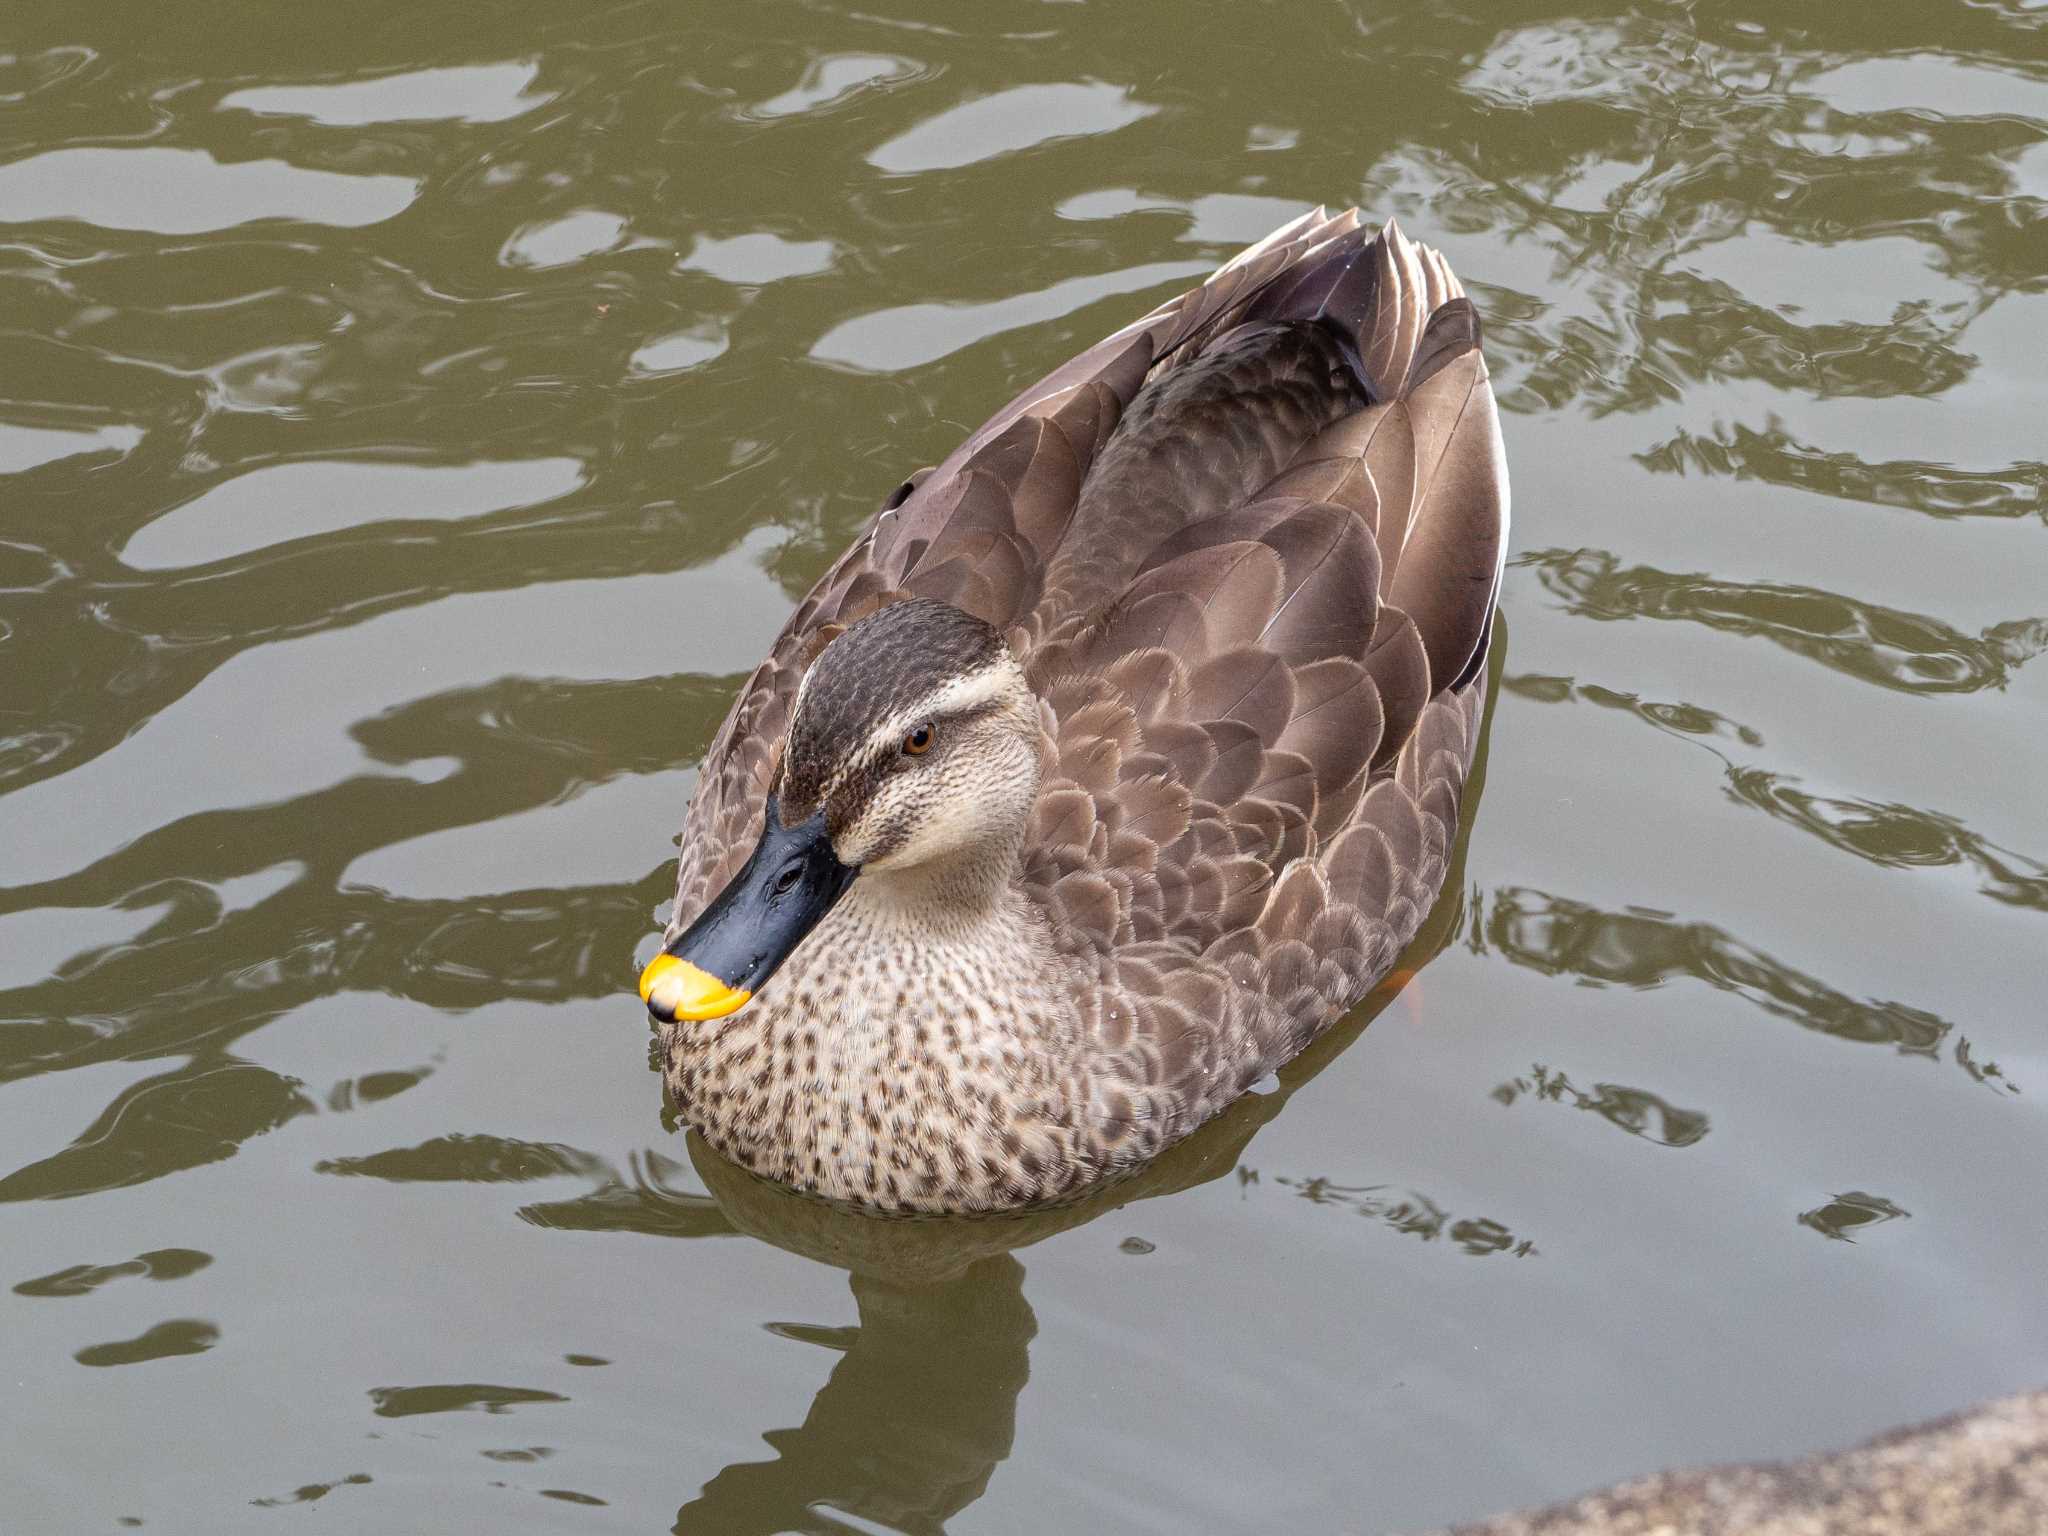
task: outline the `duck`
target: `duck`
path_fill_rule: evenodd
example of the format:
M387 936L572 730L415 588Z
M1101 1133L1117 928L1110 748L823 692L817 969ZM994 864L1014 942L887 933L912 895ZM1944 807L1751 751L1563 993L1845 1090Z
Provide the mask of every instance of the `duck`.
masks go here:
M1391 970L1443 886L1479 732L1509 529L1508 467L1476 309L1442 255L1399 230L1317 207L1240 252L1203 282L1101 340L1008 402L937 466L907 477L795 610L712 739L683 822L673 911L639 983L674 1112L719 1157L760 1178L869 1213L972 1216L1060 1204L1142 1169L1318 1040Z

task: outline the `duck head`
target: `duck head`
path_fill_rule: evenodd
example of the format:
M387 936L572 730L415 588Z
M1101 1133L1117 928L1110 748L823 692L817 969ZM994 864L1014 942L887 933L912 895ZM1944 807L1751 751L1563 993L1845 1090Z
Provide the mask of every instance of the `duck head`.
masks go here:
M914 909L928 925L971 920L1007 885L1036 797L1040 772L1038 704L1022 669L995 628L947 603L915 598L886 607L851 626L825 647L798 686L781 761L768 793L761 839L734 878L642 972L639 991L653 1014L664 1021L716 1019L742 1008L859 879L887 904Z

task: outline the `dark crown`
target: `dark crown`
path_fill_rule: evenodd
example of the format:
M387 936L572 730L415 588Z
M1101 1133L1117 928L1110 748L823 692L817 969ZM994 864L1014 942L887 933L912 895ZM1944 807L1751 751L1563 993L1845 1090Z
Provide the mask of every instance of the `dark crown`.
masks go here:
M988 624L941 600L919 598L891 604L854 624L825 648L809 670L786 745L781 793L786 812L813 807L831 773L849 747L863 743L876 726L954 680L977 673L1008 653L1001 635Z

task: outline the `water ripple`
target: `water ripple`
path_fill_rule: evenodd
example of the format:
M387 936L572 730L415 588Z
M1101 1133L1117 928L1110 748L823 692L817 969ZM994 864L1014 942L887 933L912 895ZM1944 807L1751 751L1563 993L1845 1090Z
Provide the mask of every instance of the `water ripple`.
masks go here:
M1830 451L1797 441L1781 424L1761 430L1737 424L1699 435L1685 431L1637 456L1637 462L1658 473L1702 472L1787 486L1868 505L1905 508L1938 517L2037 518L2048 524L2048 461L2021 462L2000 470L1971 470L1918 458L1870 462L1849 451Z
M1820 1034L1859 1044L1889 1045L1902 1055L1937 1059L1948 1046L1963 1065L1963 1042L1951 1040L1956 1025L1934 1012L1893 1000L1858 999L1748 944L1715 925L1646 911L1613 911L1534 889L1507 887L1494 892L1481 927L1484 944L1512 962L1551 975L1568 975L1593 984L1651 988L1685 976L1740 996L1763 1011ZM1971 1062L1969 1074L1982 1080L1985 1064Z
M2016 670L2048 648L2048 619L2032 618L2003 622L1973 636L1930 616L1906 612L1819 589L1782 583L1727 581L1702 573L1672 573L1645 566L1623 567L1617 557L1604 551L1551 549L1524 554L1516 563L1536 570L1544 586L1580 617L1612 622L1645 619L1686 622L1745 637L1763 639L1861 681L1905 692L1931 694L1970 692L2004 686Z
M230 92L218 103L223 110L242 110L258 115L300 117L329 126L345 127L397 122L456 121L473 124L492 123L518 116L548 102L554 93L533 91L540 67L527 61L444 67L355 80L247 87Z
M419 180L398 175L352 175L305 168L274 159L223 163L201 149L146 148L65 148L0 166L0 204L13 224L41 220L78 220L104 229L183 234L225 229L261 219L285 219L341 227L376 224L400 214L420 194Z
M1060 83L1017 86L947 109L873 149L867 159L883 171L898 174L957 168L1069 138L1107 134L1152 116L1159 108L1135 98L1131 90L1110 83Z
M1765 743L1758 731L1697 705L1645 700L1634 694L1566 678L1522 675L1503 678L1503 690L1546 705L1577 700L1623 712L1712 752L1723 763L1728 797L1835 849L1884 868L1964 867L1976 871L1983 894L2008 905L2048 912L2048 863L2003 847L1967 826L1960 818L1937 810L1811 788L1796 774L1736 760L1734 748L1760 749ZM1726 751L1712 744L1718 740L1729 744Z

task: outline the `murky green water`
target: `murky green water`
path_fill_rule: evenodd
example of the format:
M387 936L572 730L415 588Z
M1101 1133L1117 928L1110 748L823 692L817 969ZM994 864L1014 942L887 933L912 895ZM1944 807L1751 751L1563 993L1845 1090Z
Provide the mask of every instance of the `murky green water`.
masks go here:
M0 1526L26 1532L270 1530L308 1500L352 1531L1391 1531L1469 1517L1675 1462L1800 1453L2048 1379L2040 1170L2047 1155L2048 477L2048 12L2020 3L1824 6L1069 5L321 7L33 1L0 20L0 1462ZM693 760L785 611L908 468L934 461L1010 391L1312 201L1359 202L1443 246L1486 311L1517 496L1496 712L1461 863L1401 989L1107 1210L957 1232L830 1221L708 1165L665 1120L631 978L653 932Z

